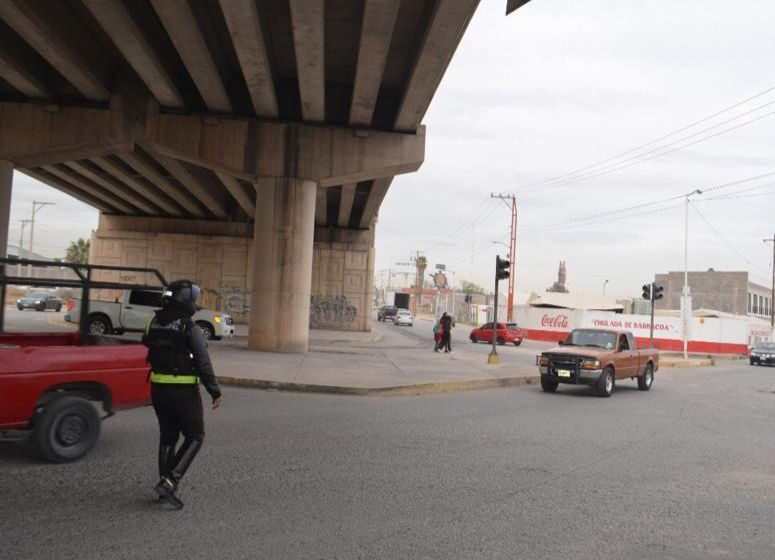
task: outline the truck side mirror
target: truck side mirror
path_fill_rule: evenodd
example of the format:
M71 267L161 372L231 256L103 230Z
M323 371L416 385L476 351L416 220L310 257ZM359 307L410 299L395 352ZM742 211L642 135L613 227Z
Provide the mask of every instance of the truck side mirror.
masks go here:
M564 339L560 339L558 342L558 345L563 346L565 344L565 340Z

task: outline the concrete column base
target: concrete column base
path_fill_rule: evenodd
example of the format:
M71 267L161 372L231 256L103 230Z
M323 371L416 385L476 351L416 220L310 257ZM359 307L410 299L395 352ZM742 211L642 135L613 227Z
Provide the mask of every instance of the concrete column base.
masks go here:
M312 273L316 183L295 178L261 178L256 185L257 198L253 247L251 305L249 321L248 349L273 352L304 353L308 351L310 297Z

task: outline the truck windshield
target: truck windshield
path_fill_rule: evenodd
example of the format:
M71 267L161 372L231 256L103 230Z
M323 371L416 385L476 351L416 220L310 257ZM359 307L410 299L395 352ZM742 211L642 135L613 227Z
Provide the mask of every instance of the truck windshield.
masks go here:
M598 347L606 349L611 349L615 348L617 335L613 332L602 331L586 329L579 329L571 332L564 343L565 345L586 346Z

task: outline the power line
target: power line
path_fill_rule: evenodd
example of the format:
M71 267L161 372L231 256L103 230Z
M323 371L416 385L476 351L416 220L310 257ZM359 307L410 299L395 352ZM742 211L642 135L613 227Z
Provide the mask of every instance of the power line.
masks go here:
M553 229L555 226L562 227L572 224L594 220L601 218L604 223L608 218L622 213L626 213L636 210L650 208L684 198L685 195L677 195L658 200L594 213L582 216L578 216L541 224L530 224L519 230L526 232ZM701 189L704 193L717 191L760 179L775 175L775 171L769 172L709 187L702 187ZM769 185L760 185L735 192L744 192L758 188L769 186ZM715 200L711 198L709 200Z
M775 110L713 134L663 152L654 154L644 159L639 159L645 156L657 152L722 125L738 118L734 118L689 136L636 156L624 160L612 166L605 167L593 173L570 179L566 181L547 185L542 188L533 190L546 190L581 182L618 171L668 155L748 125L768 117L775 115ZM775 100L766 104L767 105L775 104Z
M491 215L499 205L491 199L487 199L473 212L474 216L469 221L465 221L456 228L436 242L434 246L438 246L446 244L449 240L461 235Z
M736 103L717 112L660 137L656 139L603 160L555 177L540 181L524 185L517 188L520 190L555 182L561 179L576 175L609 162L619 159L671 137L691 129L698 125L703 123L732 110L775 90L775 85L748 98Z
M731 250L751 266L767 273L770 272L759 265L754 263L745 255L735 247L722 235L696 206L697 205L692 205L692 207L697 214L723 243Z

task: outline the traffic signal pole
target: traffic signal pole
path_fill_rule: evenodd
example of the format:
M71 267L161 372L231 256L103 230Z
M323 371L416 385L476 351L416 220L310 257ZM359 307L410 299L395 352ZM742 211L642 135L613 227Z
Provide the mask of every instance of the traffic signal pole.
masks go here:
M510 273L508 269L511 267L511 261L505 261L496 255L495 281L494 302L492 328L492 349L488 357L488 364L499 364L500 362L497 350L498 328L498 304L499 280L510 278Z
M650 309L650 342L649 346L652 350L654 346L654 326L655 304L655 300L653 296L653 288L654 284L652 284L652 293Z
M498 287L499 279L496 272L495 282L494 301L491 344L492 342L492 348L488 358L487 363L496 365L500 363L499 356L497 352L497 344L498 298Z
M663 297L663 287L658 285L654 282L651 283L643 285L642 288L643 292L642 295L643 299L650 301L650 328L649 347L654 348L654 328L655 302Z

